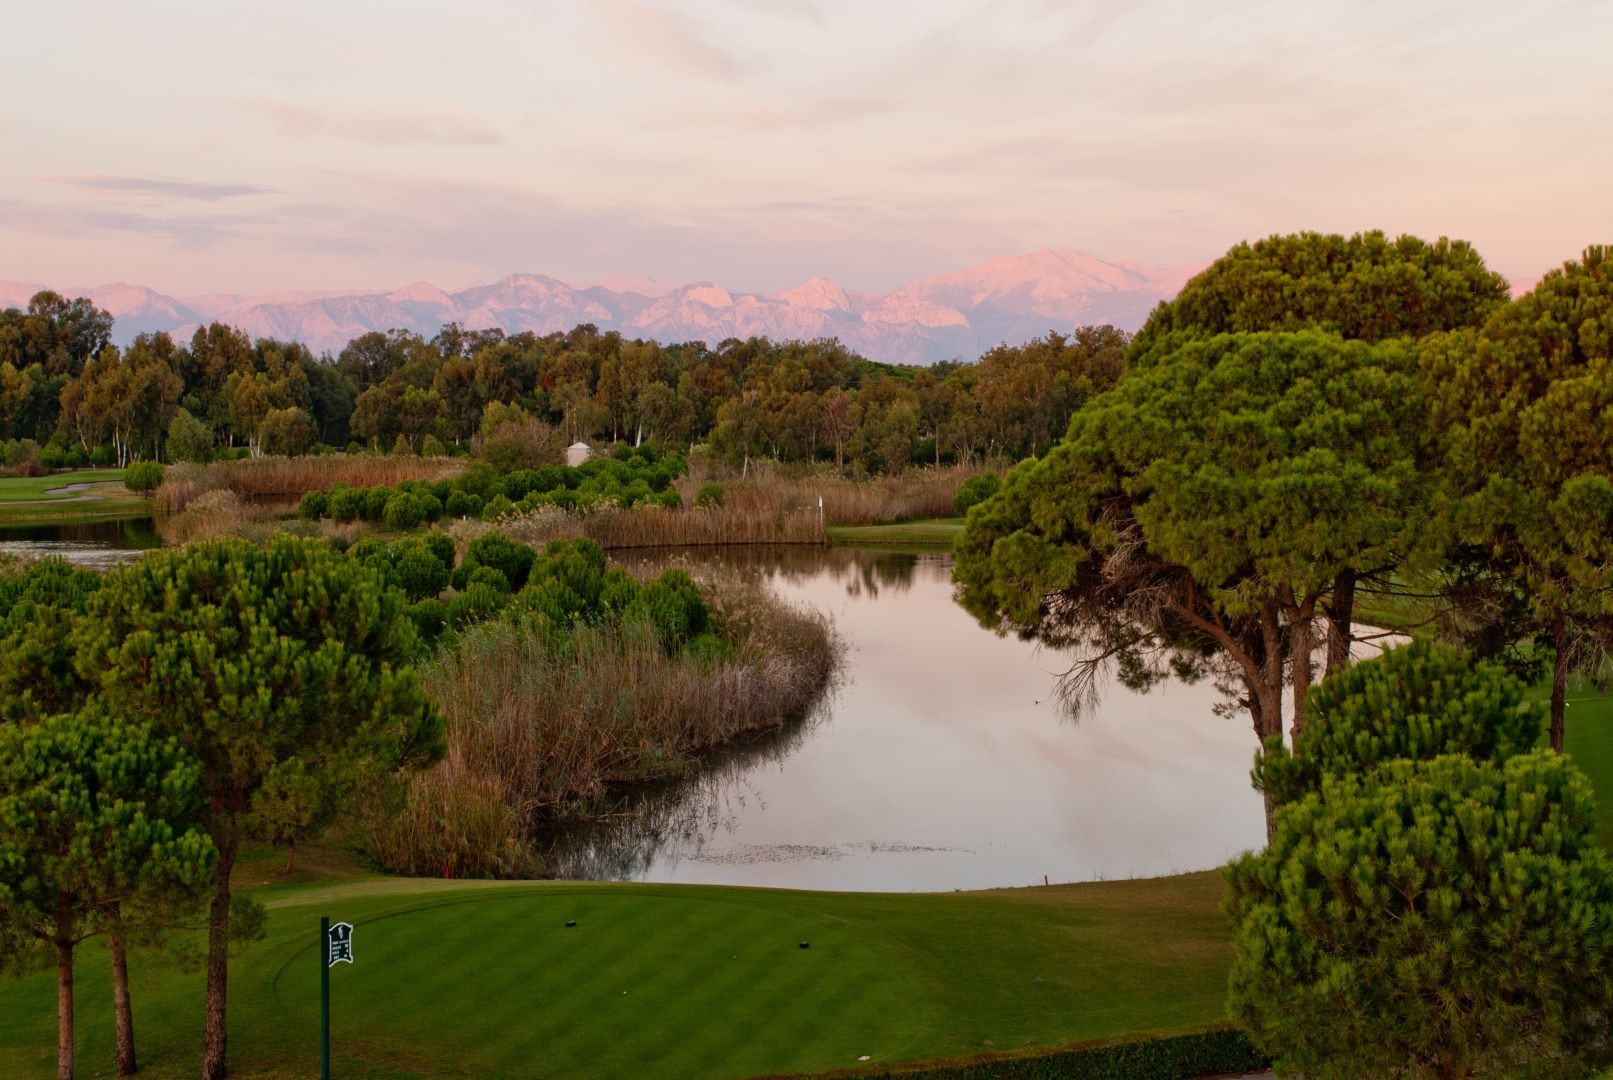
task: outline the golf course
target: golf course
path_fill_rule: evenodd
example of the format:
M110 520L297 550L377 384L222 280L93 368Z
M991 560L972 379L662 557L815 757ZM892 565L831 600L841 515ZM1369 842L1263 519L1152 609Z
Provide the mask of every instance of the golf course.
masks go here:
M1052 1046L1139 1032L1191 1028L1220 1020L1232 945L1219 905L1222 880L1214 871L1151 879L956 893L867 894L642 884L454 881L390 878L367 873L343 853L320 849L302 853L292 878L276 879L283 854L264 849L237 868L237 883L267 909L266 936L243 947L231 966L231 1068L240 1076L301 1078L317 1070L319 1007L317 944L320 916L353 922L355 963L332 971L332 1071L338 1076L701 1077L811 1072ZM200 973L172 960L135 953L131 975L143 1075L193 1076L202 1023ZM42 970L0 983L0 1076L47 1076L54 1064L54 971ZM85 1075L113 1074L111 1003L105 950L92 942L78 953L79 1056ZM1613 791L1613 700L1586 689L1571 695L1568 750L1603 792ZM1599 835L1613 846L1613 799L1603 799Z
M150 513L148 500L124 487L122 469L91 469L54 473L41 476L0 478L0 526L47 522L58 523L143 515Z

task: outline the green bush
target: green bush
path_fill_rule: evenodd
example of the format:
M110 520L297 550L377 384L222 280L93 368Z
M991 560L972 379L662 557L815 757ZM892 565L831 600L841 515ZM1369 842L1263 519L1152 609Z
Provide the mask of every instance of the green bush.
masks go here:
M432 531L422 538L426 545L448 569L453 569L456 559L456 548L453 539L446 534L438 531Z
M445 507L447 515L454 518L474 518L480 515L483 505L483 501L481 497L470 492L460 490L456 490L449 493L445 501Z
M327 507L328 514L335 520L341 523L348 523L356 520L363 516L365 503L365 490L361 489L339 486L331 491Z
M387 527L398 530L406 530L418 527L425 519L424 510L418 496L405 492L399 492L388 499L384 509L383 520Z
M480 566L488 566L498 570L502 573L511 589L519 589L525 585L537 555L530 546L514 540L495 530L482 535L469 543L463 563L464 567L472 570Z
M391 553L397 583L412 602L437 596L449 583L450 570L426 542L411 540L393 546Z
M326 516L329 511L330 495L323 491L315 490L304 493L299 501L298 510L298 517L307 520L317 520Z
M1236 927L1229 999L1232 1013L1287 1072L1321 1080L1374 1076L1500 1078L1568 1074L1578 1055L1605 1042L1613 995L1613 862L1596 841L1594 797L1589 779L1565 758L1540 749L1496 763L1453 754L1426 760L1392 760L1365 774L1323 775L1320 789L1278 810L1273 837L1264 852L1245 854L1226 868L1227 909Z
M1036 1050L1012 1055L984 1055L966 1060L881 1069L851 1070L826 1075L835 1077L900 1080L1177 1080L1248 1072L1266 1068L1269 1061L1240 1029L1216 1026L1202 1031L1179 1034L1145 1034L1061 1048Z
M363 507L362 516L367 522L379 524L384 521L386 506L395 493L394 489L385 485L378 485L365 490L363 498Z
M128 466L124 473L123 483L129 490L142 494L149 494L162 484L164 465L156 461L139 461Z
M641 587L634 610L641 613L650 621L665 644L673 650L706 631L709 620L709 611L699 589L684 570L668 569L659 578Z
M516 508L508 497L500 493L487 500L480 513L480 520L488 522L494 522L513 513Z
M694 501L695 506L701 508L714 508L721 507L724 502L725 491L723 485L716 482L709 481L701 484L697 491Z
M965 515L974 506L995 495L1001 485L1001 479L994 473L981 473L967 479L960 487L954 498L953 506L956 514Z

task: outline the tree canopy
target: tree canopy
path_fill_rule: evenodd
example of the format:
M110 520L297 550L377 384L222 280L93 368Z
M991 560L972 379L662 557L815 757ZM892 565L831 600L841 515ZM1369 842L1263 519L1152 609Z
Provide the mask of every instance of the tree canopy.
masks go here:
M1606 433L1613 414L1613 249L1591 246L1581 258L1547 274L1528 294L1494 312L1478 330L1432 338L1423 349L1424 377L1440 438L1440 463L1461 499L1456 527L1471 542L1469 556L1501 597L1471 612L1483 624L1488 612L1524 613L1499 639L1529 636L1553 651L1552 745L1562 749L1565 681L1570 670L1596 670L1613 638L1613 445Z
M1420 338L1433 333L1476 325L1508 300L1507 281L1489 269L1469 243L1442 238L1432 243L1406 234L1392 240L1378 230L1349 236L1306 232L1241 243L1187 283L1173 300L1160 303L1137 335L1137 353L1145 354L1176 333L1200 335L1275 330L1321 329L1351 339L1375 342L1398 337Z
M964 605L989 626L1006 626L1078 648L1088 658L1198 651L1224 657L1263 738L1280 730L1282 677L1291 648L1309 682L1309 637L1286 629L1307 627L1342 572L1380 573L1416 558L1427 494L1421 472L1415 356L1399 343L1373 346L1314 331L1294 334L1237 334L1186 342L1157 364L1135 371L1075 415L1065 438L1045 458L1018 465L997 495L971 510L957 548L956 578Z

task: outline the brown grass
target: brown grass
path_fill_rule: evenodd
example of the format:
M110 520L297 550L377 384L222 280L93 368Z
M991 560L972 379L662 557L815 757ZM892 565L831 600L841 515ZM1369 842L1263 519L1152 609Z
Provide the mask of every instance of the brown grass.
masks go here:
M526 871L531 855L521 837L545 822L584 815L618 785L678 775L693 768L701 754L801 718L824 689L838 659L838 646L824 617L787 606L759 584L732 578L706 588L733 654L699 661L685 654L668 655L649 627L578 628L569 644L556 647L530 630L499 620L476 627L422 669L429 695L448 723L448 756L436 768L412 781L404 810L368 825L367 847L381 866L403 873L507 876Z
M249 519L249 507L234 493L223 488L202 491L189 501L182 511L162 520L160 530L166 544L182 545L195 540L231 534L240 529Z
M766 469L754 469L747 479L724 484L724 509L756 514L810 509L815 514L821 496L827 526L877 524L913 519L951 516L953 499L964 481L982 470L978 466L916 467L898 474L852 479L829 470L793 476Z
M311 490L324 490L340 484L356 487L396 484L408 480L436 480L463 470L463 461L444 457L384 456L334 454L298 457L266 457L201 465L183 464L169 467L155 495L155 506L159 513L179 513L207 490L228 490L246 499L293 498Z
M539 545L555 539L592 538L606 548L768 544L826 544L826 526L881 523L953 515L952 502L960 485L980 469L961 467L911 469L898 476L852 480L831 472L816 472L794 477L764 470L724 485L723 506L707 508L689 506L698 484L690 478L682 484L686 507L683 511L650 506L629 510L605 508L575 514L551 507L509 516L496 523L499 529L524 542ZM456 528L471 536L492 527L466 522Z

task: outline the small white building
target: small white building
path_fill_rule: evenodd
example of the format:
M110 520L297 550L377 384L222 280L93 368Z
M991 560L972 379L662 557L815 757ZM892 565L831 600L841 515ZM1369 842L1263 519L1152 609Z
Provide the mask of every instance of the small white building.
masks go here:
M579 441L566 448L566 464L573 467L578 466L589 460L593 453L592 448L585 442Z

